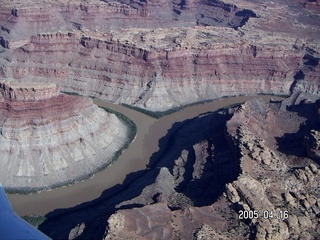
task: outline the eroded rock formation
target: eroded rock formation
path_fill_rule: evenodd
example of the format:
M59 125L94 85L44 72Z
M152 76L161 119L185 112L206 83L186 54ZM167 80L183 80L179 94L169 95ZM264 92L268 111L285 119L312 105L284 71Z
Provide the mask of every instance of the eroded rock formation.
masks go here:
M204 180L213 174L211 169L208 165L209 161L219 162L219 154L212 154L216 145L207 146L208 141L203 141L192 146L197 151L191 156L184 149L170 170L162 168L159 173L157 180L166 172L166 181L157 181L153 186L153 192L143 190L140 196L133 199L129 203L139 203L145 206L131 208L128 204L127 209L118 211L108 219L107 239L117 238L122 239L130 238L147 239L154 237L158 239L172 239L176 238L189 239L267 239L318 238L320 234L318 227L319 221L320 206L318 201L320 194L318 183L320 176L319 166L308 158L306 154L301 155L300 151L288 153L288 148L282 148L281 138L290 138L297 143L293 148L300 146L304 134L311 128L319 128L319 122L314 119L314 112L304 110L310 107L304 105L294 106L294 111L280 111L280 103L265 103L261 100L252 100L241 106L227 123L227 139L230 139L230 145L235 159L239 159L240 174L237 179L227 184L223 193L217 201L213 201L214 192L218 185L210 185ZM209 191L211 199L204 206L200 206L197 200L206 198ZM256 212L258 217L243 217L242 212ZM234 162L234 166L224 165L219 171L223 169L233 169L238 163ZM188 196L188 190L177 187L183 182L192 194ZM170 192L167 184L163 185L167 180L174 186ZM142 202L147 198L155 194L152 202ZM193 190L192 185L198 181L204 181ZM179 204L172 205L172 198L176 199ZM192 197L196 190L200 193L196 198ZM221 171L218 178L222 181L224 175ZM315 136L317 132L313 131L311 135ZM178 194L185 198L177 198ZM162 184L163 188L155 187ZM218 152L226 158L225 154ZM168 156L163 158L167 161Z
M115 194L110 189L110 195L101 202L74 213L66 213L48 220L40 228L54 238L75 236L81 239L95 238L104 239L182 239L306 239L319 238L320 234L318 227L320 210L318 181L320 177L319 163L312 158L308 150L317 150L319 125L319 102L301 93L281 102L273 101L266 103L259 99L252 100L238 107L213 113L202 114L197 118L173 125L174 132L168 140L162 155L154 155L147 170L139 172L135 181L134 174L129 175L126 187ZM259 217L248 217L249 212L257 212ZM67 219L76 219L66 226Z
M310 158L313 159L318 162L320 161L320 135L319 131L312 130L309 135L310 136L306 136L305 140L305 144L307 149L307 153Z
M52 238L149 239L153 237L159 239L185 238L258 239L319 238L319 230L315 227L319 222L319 167L315 161L319 155L319 107L314 100L319 98L320 45L319 38L319 1L292 0L256 1L236 0L182 0L138 1L134 0L102 1L55 1L45 0L36 2L32 1L7 1L0 6L0 77L9 80L15 79L34 80L44 83L56 83L62 90L155 111L162 111L188 104L233 95L267 93L293 96L282 103L267 104L258 100L247 103L238 109L230 121L226 123L231 116L226 112L205 115L181 125L165 155L158 159L156 166L141 172L142 176L128 185L124 191L119 191L106 200L84 210L56 217L45 222L42 227ZM16 100L15 89L4 96L4 102L14 102L4 106L6 113L23 103ZM268 216L256 219L239 219L239 210L266 212ZM94 117L93 108L87 100L81 99L80 109L91 109L86 117ZM38 170L26 165L27 172L19 172L19 166L14 167L21 176L30 176ZM76 101L65 95L57 95L49 99L65 99L57 102ZM58 136L72 127L70 122L67 128L57 127ZM36 127L38 123L26 118L26 125ZM71 139L82 146L83 135ZM59 170L65 166L58 156L56 166ZM281 211L288 211L289 217L278 217ZM26 93L17 99L35 98ZM45 99L31 103L37 105L49 100ZM32 155L21 150L23 155L27 158ZM13 115L20 117L21 111L16 111ZM270 212L278 219L270 219ZM58 117L49 111L48 116ZM10 157L16 156L12 150ZM25 136L31 136L27 131Z
M153 111L163 111L191 103L233 95L265 93L288 95L296 91L303 91L319 95L319 44L317 35L320 31L313 19L318 17L315 12L300 8L300 3L295 3L288 9L278 2L257 4L241 1L234 2L210 1L120 1L116 2L102 1L43 2L44 6L51 5L47 8L30 3L7 3L1 6L1 44L5 48L0 55L0 75L6 79L32 78L42 82L53 82L58 84L63 91L76 92L82 95L95 97L117 103L123 103ZM306 15L306 10L311 15L305 18L295 18L296 15ZM286 27L279 29L284 23Z
M237 209L251 210L260 212L269 211L278 215L274 218L249 219L248 223L254 230L255 239L280 239L303 238L316 238L320 235L316 227L318 223L319 205L316 200L319 196L319 190L317 183L319 176L319 169L308 157L304 151L302 142L305 135L312 129L319 129L319 121L315 115L318 110L315 103L303 104L291 106L289 111L281 111L273 104L267 105L257 101L246 103L228 123L228 129L234 140L239 147L240 155L242 160L241 165L242 173L238 179L227 186L227 196ZM288 211L288 218L283 218L283 210Z
M0 167L0 181L6 189L16 191L35 191L63 185L78 180L86 178L111 162L116 152L121 149L127 140L128 132L126 125L113 114L108 113L94 105L90 99L76 96L70 96L60 93L59 88L54 84L27 82L8 82L2 81L0 85L0 120L1 124L0 143L0 152L1 156Z

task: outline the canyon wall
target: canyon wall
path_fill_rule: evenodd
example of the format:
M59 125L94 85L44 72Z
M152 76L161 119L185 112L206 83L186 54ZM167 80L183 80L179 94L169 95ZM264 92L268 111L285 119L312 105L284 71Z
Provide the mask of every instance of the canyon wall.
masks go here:
M58 216L47 220L40 228L53 238L86 239L151 239L233 239L317 239L320 235L318 227L320 206L319 199L320 194L318 186L320 175L319 162L312 161L319 151L319 102L310 101L309 97L299 95L290 99L291 103L274 101L268 103L260 99L254 99L234 108L204 114L177 124L168 132L173 131L161 154L155 154L152 163L134 179L135 173L128 175L126 187L115 194L112 189L103 201L78 211L61 212ZM304 102L296 102L297 98L305 98ZM75 220L70 224L67 219ZM254 216L254 211L259 216Z
M44 0L41 2L33 2L35 1L21 2L15 1L11 2L7 2L0 7L0 21L3 43L7 42L6 47L19 47L18 42L38 33L50 33L75 29L82 30L101 31L103 32L118 29L140 28L179 27L195 26L196 24L208 26L214 25L225 26L230 26L236 28L245 24L250 17L257 17L251 10L245 9L216 0L204 1L183 1L179 3L173 0L151 1L128 1L124 0L114 1L101 1L97 0L89 1L82 1L78 0L65 2L66 1L50 1Z
M57 97L60 93L59 88L53 82L52 84L46 83L33 83L23 82L25 83L18 82L20 83L14 82L8 82L2 81L4 82L0 82L0 87L2 94L2 95L5 100L14 101L35 101L49 99L53 97Z
M120 32L112 34L95 34L76 32L43 34L31 37L30 43L16 49L8 50L2 54L0 73L6 79L32 78L42 82L56 82L65 92L75 92L82 95L95 97L117 103L123 103L154 111L161 111L195 102L216 99L226 96L259 94L259 93L283 95L290 95L295 80L295 76L301 67L301 62L305 54L304 50L299 51L285 46L272 46L271 42L262 42L255 44L237 40L238 32L214 27L202 29L181 29L160 30L155 33L148 30ZM319 77L316 73L312 78L305 82L317 89ZM283 43L292 44L293 39L282 38ZM222 42L223 29L225 36ZM133 40L129 41L130 35ZM317 94L318 90L312 92Z
M21 82L1 82L0 87L1 94L0 99L0 150L1 154L0 171L0 181L7 190L28 192L41 190L64 185L88 177L111 162L117 152L126 144L129 131L126 125L114 115L108 113L94 105L90 99L80 97L61 94L55 84L37 83Z
M185 239L277 239L318 238L320 233L317 227L319 223L318 216L320 207L318 199L320 193L317 185L320 175L319 164L312 162L303 150L302 138L312 129L319 129L319 123L314 114L319 110L317 103L291 105L289 110L281 111L280 102L266 103L259 99L253 99L235 110L231 119L225 122L225 134L215 141L218 132L211 132L206 122L214 121L214 125L222 130L221 115L214 113L202 115L184 124L174 136L174 148L168 147L167 153L158 163L157 167L162 166L153 183L145 187L137 197L117 205L118 210L109 217L104 239L123 238L149 239L153 237L164 239L180 238ZM216 177L222 181L228 182L217 200L213 200L220 185L209 183ZM190 139L179 139L187 133L192 136L197 127L201 129L190 149ZM225 178L233 171L239 171L235 180ZM318 149L319 137L312 137L313 148ZM318 136L318 131L311 130L313 136ZM218 142L222 143L226 141L222 149ZM228 149L229 156L222 151ZM202 206L201 201L209 200ZM258 215L250 217L250 212ZM184 149L179 147L184 142ZM203 132L208 131L207 137ZM232 151L234 159L230 157ZM211 164L217 164L214 168Z
M63 91L76 93L118 103L122 103L153 111L163 111L196 102L210 100L232 95L271 94L288 95L295 91L304 91L319 95L319 41L293 29L300 28L310 32L319 30L308 17L287 28L280 29L271 23L276 20L273 11L288 22L296 15L296 8L282 8L280 3L258 5L238 1L234 4L211 0L212 1L184 1L180 3L168 1L120 1L116 2L102 1L81 2L73 1L68 3L44 1L42 6L36 6L32 3L7 3L1 6L0 59L0 76L5 79L35 79L39 82L55 82ZM307 58L312 60L310 65Z

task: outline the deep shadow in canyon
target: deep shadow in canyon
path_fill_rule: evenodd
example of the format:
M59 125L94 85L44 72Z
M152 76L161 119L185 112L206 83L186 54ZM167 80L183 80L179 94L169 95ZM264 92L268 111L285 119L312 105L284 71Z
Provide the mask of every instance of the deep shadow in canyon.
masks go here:
M234 5L225 3L221 1L215 0L201 0L197 10L196 19L198 25L209 26L225 26L237 29L245 25L250 18L257 18L258 16L252 10L248 9L241 9Z
M306 120L302 123L297 131L293 133L286 133L280 137L276 137L278 148L278 150L286 154L294 155L298 157L306 157L306 147L304 143L306 138L311 130L320 130L320 121L318 110L320 104L319 100L315 103L301 103L298 105L287 106L287 111L291 112L296 114L290 116L291 120L296 122L295 115Z
M139 202L139 198L145 188L155 183L161 168L167 168L173 176L176 186L174 186L176 193L184 195L188 200L188 204L196 206L203 206L211 204L220 196L226 183L235 180L239 174L240 168L238 159L233 160L225 135L225 129L226 121L232 116L224 112L218 112L203 114L196 118L173 124L167 135L159 140L159 151L153 154L146 169L128 174L125 179L124 182L104 191L99 198L68 209L58 209L46 215L47 220L40 225L39 229L53 239L67 239L71 230L76 227L84 223L85 227L83 231L76 239L102 239L106 231L107 221L108 217L117 210L122 209L127 209L144 206L146 202ZM174 170L177 167L175 162L181 155L184 150L189 152L185 165L179 167L184 169L184 173L180 176L175 175ZM164 193L158 192L149 196L142 196L147 200L149 204L158 200L157 196ZM180 199L176 198L175 203L168 207L176 209L184 205L179 203ZM199 150L196 146L202 146L200 142L205 142L205 145ZM180 181L182 176L183 181L175 182L179 177ZM130 201L119 206L117 205L126 201ZM129 202L135 198L138 200ZM194 168L198 165L198 169Z

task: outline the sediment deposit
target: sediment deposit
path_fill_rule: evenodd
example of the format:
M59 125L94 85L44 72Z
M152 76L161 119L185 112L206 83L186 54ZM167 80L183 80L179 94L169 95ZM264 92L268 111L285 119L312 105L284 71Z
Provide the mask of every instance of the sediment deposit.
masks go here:
M184 1L179 4L169 1L151 2L123 1L119 2L97 1L84 2L74 1L68 3L44 1L42 8L32 3L5 3L0 10L3 14L0 24L2 26L0 34L3 51L0 55L0 76L6 79L31 78L41 82L53 82L59 85L63 91L73 92L117 103L123 103L153 111L163 111L191 103L235 95L273 94L288 95L295 91L301 91L319 94L319 41L317 35L320 31L314 20L318 18L316 12L302 8L297 1L289 8L278 2L257 4L240 1L229 3L213 1ZM277 23L286 24L284 28L279 28ZM308 17L301 18L308 13Z
M94 105L90 99L77 96L70 96L60 93L59 88L54 84L27 82L11 82L1 81L0 86L0 120L1 124L0 147L1 156L0 167L0 181L6 189L14 191L36 191L64 185L87 177L111 162L115 154L126 144L129 130L126 125L113 114L108 113Z

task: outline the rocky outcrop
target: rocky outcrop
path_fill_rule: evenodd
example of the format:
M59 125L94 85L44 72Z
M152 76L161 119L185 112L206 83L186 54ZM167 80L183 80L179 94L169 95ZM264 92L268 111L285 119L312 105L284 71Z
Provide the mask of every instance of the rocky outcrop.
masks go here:
M239 36L234 30L223 30L215 28L201 29L180 29L164 30L159 30L156 35L149 31L118 32L111 35L82 36L80 32L40 35L32 38L30 43L14 51L14 55L8 52L3 53L1 72L7 78L34 78L38 81L55 82L65 91L92 96L117 103L123 103L155 111L161 111L195 102L227 96L265 93L283 95L290 94L295 75L303 56L302 52L287 48L271 47L269 43L249 44L233 40ZM133 43L129 43L129 37L135 39ZM223 33L225 36L222 43L220 38Z
M138 196L117 205L118 211L108 219L108 226L105 239L112 239L116 236L120 239L130 238L135 239L149 239L153 237L159 239L170 239L175 238L192 239L196 236L200 239L205 236L219 236L221 232L230 230L230 225L225 223L222 216L217 213L227 206L219 200L218 208L213 208L211 205L223 191L224 183L234 180L239 172L238 162L233 160L230 150L224 138L223 125L228 118L228 114L224 111L216 114L204 114L200 117L188 122L181 126L170 140L170 144L166 152L157 162L155 169L160 168L153 182L144 188ZM230 217L230 222L233 222L231 212L227 209L224 213ZM147 180L150 175L154 176L155 172L151 173L143 177ZM229 237L236 237L235 232L230 232ZM213 225L218 227L213 230ZM130 207L140 205L141 207ZM133 189L138 185L134 184Z
M1 45L6 48L0 54L0 75L5 79L35 79L40 82L55 82L63 91L74 92L87 96L92 96L117 103L123 103L153 111L162 111L188 104L227 96L266 93L285 95L298 91L302 91L319 95L319 43L316 37L309 39L308 34L300 35L301 31L313 34L318 31L309 17L302 20L293 17L297 10L281 7L283 3L265 4L249 4L239 0L235 4L219 1L144 1L123 1L115 2L99 1L44 2L44 6L51 4L50 8L34 6L32 2L15 4L7 3L1 7ZM279 29L272 11L284 18L285 23L299 21L288 28Z
M74 96L70 96L60 93L58 87L54 84L39 83L22 81L24 82L1 82L0 87L1 94L0 99L0 120L1 124L0 133L0 150L1 154L0 169L0 181L7 190L28 192L46 189L63 185L88 177L111 162L116 153L126 144L129 130L125 124L114 115L108 113L94 105L90 99Z
M318 131L312 130L309 135L310 136L306 136L305 140L305 144L307 149L307 153L310 158L318 162L320 161L320 132Z
M318 0L307 0L309 1L303 0L294 0L299 3L305 8L311 12L315 12L320 13L320 1Z
M319 65L320 55L316 54L306 54L303 58L303 63L301 69L296 73L295 78L295 82L292 89L294 91L300 91L312 93L316 95L320 95L319 84L320 64Z
M280 103L276 102L267 104L260 100L252 100L242 105L227 123L226 136L233 151L233 156L239 158L240 174L237 179L226 184L224 191L217 200L202 206L189 194L187 189L201 192L202 196L206 196L207 191L211 191L214 186L206 183L201 187L190 188L197 181L202 181L207 178L214 169L208 166L210 161L218 161L221 151L216 152L218 145L212 144L209 149L206 140L192 146L196 153L191 155L188 151L183 150L180 157L174 161L171 176L165 179L173 179L176 186L173 190L180 193L165 192L165 188L156 188L159 192L149 204L140 200L150 198L144 189L140 195L128 202L141 203L143 206L129 208L136 205L121 205L124 209L119 210L108 219L108 227L105 239L112 239L115 235L121 239L131 238L140 239L150 239L153 235L158 239L170 239L174 238L191 239L267 239L318 238L320 233L317 228L320 208L318 201L320 192L317 186L320 176L319 166L312 162L306 155L301 156L281 151L279 137L289 134L301 134L305 131L299 131L301 124L308 128L312 128L318 125L312 119L313 113L307 116L303 115L305 104L301 104L292 111L280 111ZM233 168L224 166L218 170ZM181 128L176 137L184 132ZM180 194L185 198L176 198ZM175 196L175 208L172 204ZM289 116L290 125L286 123ZM189 126L191 136L193 131ZM169 160L165 155L163 159ZM184 188L178 187L184 184Z
M290 144L294 141L298 141L311 128L318 127L317 119L314 119L314 113L308 111L309 115L305 115L303 108L311 109L302 103L291 112L283 111L277 111L275 106L265 104L261 101L252 101L242 106L228 123L228 130L239 149L242 173L238 180L228 185L226 193L229 200L238 211L257 212L259 217L249 217L243 220L252 228L254 239L270 239L315 238L320 235L317 229L318 208L315 199L319 198L319 188L315 185L319 178L318 167L308 159L306 154L301 155L301 151L294 151L288 152L289 148L281 148L282 143L280 139L286 136L285 144ZM259 119L256 123L252 123L255 119ZM299 141L296 145L303 145ZM268 214L267 218L261 214ZM271 130L277 128L277 132ZM297 146L291 145L291 149ZM309 197L312 204L308 202ZM273 139L278 139L274 143ZM310 210L312 205L314 210Z
M316 146L310 136L319 131L318 101L302 100L303 96L293 97L282 102L274 101L266 103L259 99L253 100L234 108L213 113L207 113L191 120L175 124L169 132L170 138L160 140L161 155L155 152L147 169L138 173L134 173L128 176L124 190L116 191L112 189L96 204L78 211L66 212L46 221L40 228L53 238L72 238L89 239L93 238L104 239L180 239L315 239L319 238L320 234L318 227L320 208L318 199L320 195L318 184L320 172L318 163L309 158L306 147ZM74 219L69 225L68 219Z
M0 82L0 87L3 98L8 101L35 101L49 99L55 97L57 97L60 93L59 89L56 85L56 84L43 83L17 82L8 82L2 81L4 82Z

